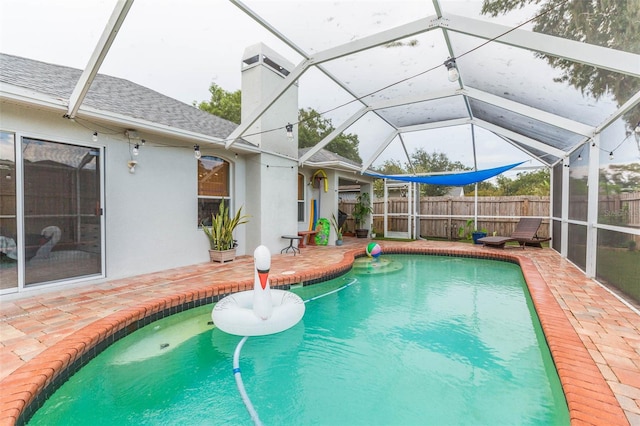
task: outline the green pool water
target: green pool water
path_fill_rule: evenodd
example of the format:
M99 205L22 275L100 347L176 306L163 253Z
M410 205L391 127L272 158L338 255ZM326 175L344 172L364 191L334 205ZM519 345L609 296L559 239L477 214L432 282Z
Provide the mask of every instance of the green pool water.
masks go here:
M275 335L249 338L241 351L240 364L244 386L264 425L540 425L569 424L568 410L557 375L526 290L519 266L499 261L436 256L382 255L403 265L387 273L370 274L354 270L341 278L293 290L306 300L348 285L341 290L308 302L303 320L291 329ZM232 370L233 353L241 337L227 335L209 325L211 305L178 314L154 323L116 342L67 381L30 420L30 425L251 425L252 421L237 390Z

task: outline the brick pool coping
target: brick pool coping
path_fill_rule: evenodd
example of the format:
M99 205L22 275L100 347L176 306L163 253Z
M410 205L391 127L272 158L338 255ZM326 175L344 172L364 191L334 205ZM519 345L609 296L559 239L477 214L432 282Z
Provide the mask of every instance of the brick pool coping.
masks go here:
M42 352L0 381L0 425L21 424L33 414L59 385L110 344L143 326L163 317L188 309L217 301L228 294L253 289L253 278L238 281L228 280L210 285L204 285L129 307L97 320L61 340ZM562 385L572 424L629 425L628 420L613 392L532 259L507 250L492 250L472 251L460 249L424 247L390 247L384 249L385 253L418 254L429 254L494 259L512 262L520 265ZM340 276L350 270L355 257L364 255L364 249L351 249L344 252L341 261L328 267L316 267L287 275L281 274L270 277L272 287L285 287L302 282L308 284Z

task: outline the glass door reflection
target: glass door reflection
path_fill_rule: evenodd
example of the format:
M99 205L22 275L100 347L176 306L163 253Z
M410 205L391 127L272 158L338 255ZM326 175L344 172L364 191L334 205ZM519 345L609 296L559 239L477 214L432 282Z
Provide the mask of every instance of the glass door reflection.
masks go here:
M24 169L25 286L102 273L101 250L101 207L100 203L101 185L99 150L95 148L23 138L22 144Z

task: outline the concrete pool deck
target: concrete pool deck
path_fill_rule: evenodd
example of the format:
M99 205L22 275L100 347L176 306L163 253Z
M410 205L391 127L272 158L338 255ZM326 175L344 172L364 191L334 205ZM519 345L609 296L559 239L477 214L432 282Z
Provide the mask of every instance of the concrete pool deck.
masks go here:
M0 425L14 424L22 412L60 372L105 338L152 314L208 297L251 288L253 280L252 256L244 256L226 264L205 263L133 277L2 297L0 301ZM428 252L504 258L518 261L521 265L557 368L569 407L572 424L626 425L640 426L640 317L635 309L621 301L550 249L516 248L496 249L462 243L425 241L406 242L378 241L385 252ZM306 247L300 255L273 254L270 277L273 286L309 281L328 275L337 275L349 269L355 254L363 253L367 241L348 237L342 247Z

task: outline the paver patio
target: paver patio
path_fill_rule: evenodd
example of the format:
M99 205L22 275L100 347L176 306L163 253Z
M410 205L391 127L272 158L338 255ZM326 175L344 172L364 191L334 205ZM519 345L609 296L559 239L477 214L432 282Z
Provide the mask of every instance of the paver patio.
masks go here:
M21 412L60 371L105 337L153 313L215 295L251 288L253 281L253 259L248 255L226 264L206 263L123 279L3 297L0 304L0 425L14 424ZM621 301L550 249L495 249L461 243L424 241L406 242L380 241L384 252L445 252L517 259L521 265L557 368L569 406L572 424L626 424L640 426L640 317L637 308ZM272 286L296 283L339 274L349 269L354 255L363 253L367 240L347 239L342 247L306 247L300 255L273 254L270 277Z

